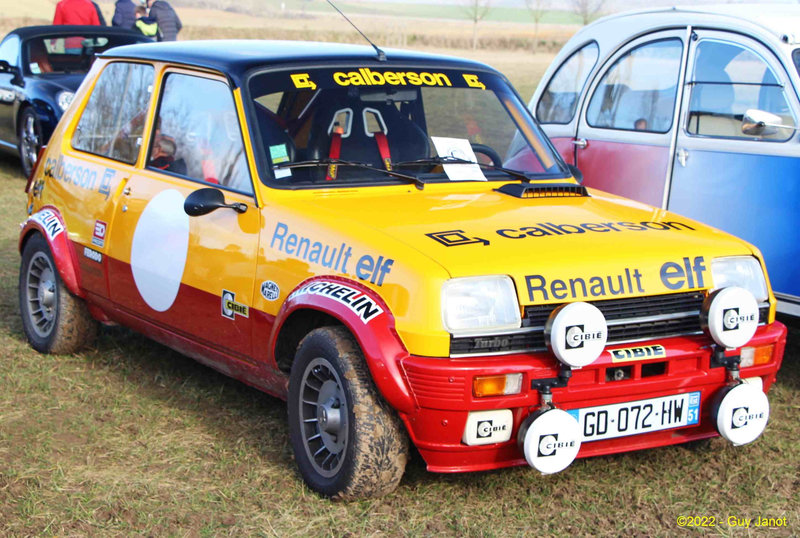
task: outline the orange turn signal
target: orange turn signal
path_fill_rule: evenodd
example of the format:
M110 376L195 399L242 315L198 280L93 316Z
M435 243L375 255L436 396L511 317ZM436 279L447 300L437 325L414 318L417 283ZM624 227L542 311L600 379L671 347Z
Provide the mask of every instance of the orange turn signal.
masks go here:
M482 397L517 394L520 393L522 384L522 373L485 376L478 376L473 379L473 393L475 397Z
M772 358L774 350L774 344L769 344L769 345L754 347L745 347L741 349L740 356L741 358L740 367L748 367L768 363Z

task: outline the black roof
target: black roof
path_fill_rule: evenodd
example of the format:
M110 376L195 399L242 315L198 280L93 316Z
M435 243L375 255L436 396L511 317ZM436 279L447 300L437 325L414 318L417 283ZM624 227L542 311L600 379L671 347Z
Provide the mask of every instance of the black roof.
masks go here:
M182 41L122 46L103 53L102 57L107 57L160 61L201 67L225 73L238 85L242 83L244 76L250 69L290 63L320 64L355 63L365 67L380 67L398 63L420 66L428 65L449 68L496 71L485 64L461 58L394 49L385 49L386 62L379 61L375 50L372 46L331 43L296 41L240 40L207 40L203 41Z
M135 31L114 27L94 25L41 25L39 26L30 26L17 28L11 31L8 35L14 34L25 40L32 37L45 36L74 35L112 35L129 36L141 38L141 42L150 42L152 40Z

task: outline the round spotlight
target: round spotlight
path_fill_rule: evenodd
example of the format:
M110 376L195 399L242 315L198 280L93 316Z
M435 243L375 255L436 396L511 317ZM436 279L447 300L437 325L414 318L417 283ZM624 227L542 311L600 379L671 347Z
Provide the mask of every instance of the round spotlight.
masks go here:
M547 344L554 355L563 363L574 368L580 368L593 362L603 353L608 335L608 331L606 321L601 311L593 305L583 302L577 302L563 305L552 312L545 327L545 336Z
M741 287L728 287L714 291L704 300L701 313L701 323L704 329L717 344L729 349L737 348L746 344L754 335L759 321L758 304L752 293Z
M579 451L581 443L580 427L576 419L566 412L559 409L548 409L543 411L539 411L526 418L520 428L518 436L518 444L524 455L529 465L544 474L550 474L560 472L573 462Z
M725 388L717 397L714 411L717 431L726 439L737 446L749 443L757 439L763 432L768 422L770 407L767 397L758 386L746 383L741 383L736 385Z

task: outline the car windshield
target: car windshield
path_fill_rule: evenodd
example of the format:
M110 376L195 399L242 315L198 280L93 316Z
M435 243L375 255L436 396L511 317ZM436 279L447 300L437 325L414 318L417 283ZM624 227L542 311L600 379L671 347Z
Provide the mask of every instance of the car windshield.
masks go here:
M57 36L38 36L27 40L23 47L23 64L26 75L86 74L94 61L95 56L113 47L140 42L137 36L113 35L61 35Z
M419 184L451 181L520 180L567 176L566 168L515 93L501 77L488 72L399 66L371 67L348 66L335 68L300 69L255 73L248 82L255 146L269 171L261 176L270 184L287 187L318 186L332 187L355 183L374 185L411 181Z

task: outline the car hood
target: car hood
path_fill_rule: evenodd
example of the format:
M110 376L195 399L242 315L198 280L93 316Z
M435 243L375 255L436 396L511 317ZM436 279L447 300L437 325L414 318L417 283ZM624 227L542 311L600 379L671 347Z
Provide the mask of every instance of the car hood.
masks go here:
M48 75L30 76L26 79L30 81L33 80L40 90L55 93L59 91L69 91L76 92L87 74L60 74L58 75Z
M711 287L711 260L720 256L753 254L753 249L744 241L690 219L636 202L591 189L589 197L551 198L518 198L495 191L443 192L427 188L402 194L360 190L326 191L311 202L316 225L326 230L339 230L343 237L366 237L376 251L401 263L411 250L440 266L452 277L505 274L514 278L521 304L544 303L611 298L615 296L640 296ZM309 200L305 198L305 210L299 209L308 215Z

